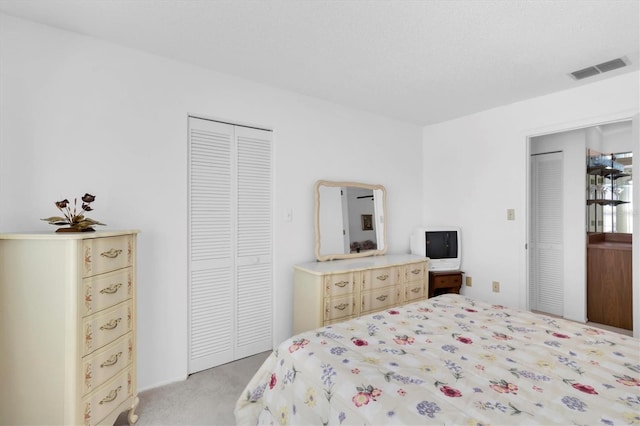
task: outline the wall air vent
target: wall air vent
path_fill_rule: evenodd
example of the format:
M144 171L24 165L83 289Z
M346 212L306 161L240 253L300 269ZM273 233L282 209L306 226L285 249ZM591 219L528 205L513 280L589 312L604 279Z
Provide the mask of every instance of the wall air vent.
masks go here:
M618 58L593 66L589 67L570 73L570 74L575 80L579 80L597 75L606 72L627 66L629 62L626 58Z

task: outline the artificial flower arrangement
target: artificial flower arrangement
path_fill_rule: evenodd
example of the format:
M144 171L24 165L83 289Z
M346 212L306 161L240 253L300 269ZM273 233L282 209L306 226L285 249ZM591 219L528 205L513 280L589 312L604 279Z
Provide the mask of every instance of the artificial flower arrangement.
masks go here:
M92 211L93 209L90 204L94 201L96 197L86 192L85 195L81 197L82 202L80 211L77 210L77 198L74 199L73 211L71 210L70 203L67 199L55 202L56 207L62 212L64 216L53 216L48 218L42 219L52 225L61 226L67 225L67 228L60 228L55 231L58 232L81 232L94 231L93 226L96 225L105 225L105 224L87 217L83 214L86 212Z

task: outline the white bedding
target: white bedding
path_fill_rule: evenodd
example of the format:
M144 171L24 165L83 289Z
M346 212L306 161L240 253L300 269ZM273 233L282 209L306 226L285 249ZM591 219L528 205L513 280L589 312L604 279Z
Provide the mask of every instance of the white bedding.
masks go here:
M247 386L236 405L235 414L238 425L261 424L309 425L314 424L490 424L497 425L530 424L640 424L640 340L576 323L472 300L459 295L443 295L434 298L300 334L284 342L265 362Z

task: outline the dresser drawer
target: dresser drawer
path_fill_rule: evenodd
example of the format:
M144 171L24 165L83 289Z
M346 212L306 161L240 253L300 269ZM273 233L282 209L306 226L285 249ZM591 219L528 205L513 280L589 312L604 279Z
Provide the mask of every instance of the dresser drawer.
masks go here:
M325 308L324 321L331 321L339 319L353 315L355 308L355 299L353 295L347 295L347 296L332 298L327 298L325 302Z
M334 297L354 293L354 273L345 273L343 274L334 274L328 275L324 277L325 289L325 297Z
M413 281L423 281L425 276L426 263L417 263L411 264L406 266L406 280L410 282Z
M102 313L86 317L83 321L84 342L82 356L89 354L95 350L100 348L115 340L126 333L132 330L132 303L129 301L108 310Z
M399 303L400 297L400 291L399 287L395 286L362 293L361 298L361 313L377 310L381 310L390 307L395 306Z
M95 354L84 358L82 369L84 376L82 394L85 395L98 387L114 376L120 371L132 363L135 340L132 333L127 334Z
M396 285L400 280L399 273L401 268L395 267L391 267L387 268L380 268L362 272L362 289L363 291Z
M447 288L460 287L462 283L462 279L461 274L454 274L452 275L447 275L435 276L433 279L433 283L431 284L433 289L443 288Z
M407 302L423 298L425 297L425 290L424 281L415 281L405 284L405 300Z
M88 239L83 241L83 276L86 277L127 267L132 265L133 257L133 237L129 235L124 236Z
M133 287L133 268L129 267L117 271L83 279L83 302L81 305L81 314L83 317L115 305L123 301L132 297Z
M118 375L112 380L88 395L82 401L84 424L86 426L92 426L98 424L108 415L124 401L129 397L133 395L133 369L129 368Z

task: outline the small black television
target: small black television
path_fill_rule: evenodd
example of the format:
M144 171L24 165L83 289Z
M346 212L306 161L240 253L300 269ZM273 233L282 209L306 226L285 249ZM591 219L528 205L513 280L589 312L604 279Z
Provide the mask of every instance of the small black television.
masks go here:
M461 263L461 230L459 227L447 226L438 226L436 227L425 227L416 229L412 234L410 243L411 253L427 257L429 257L429 270L456 270L460 269Z

